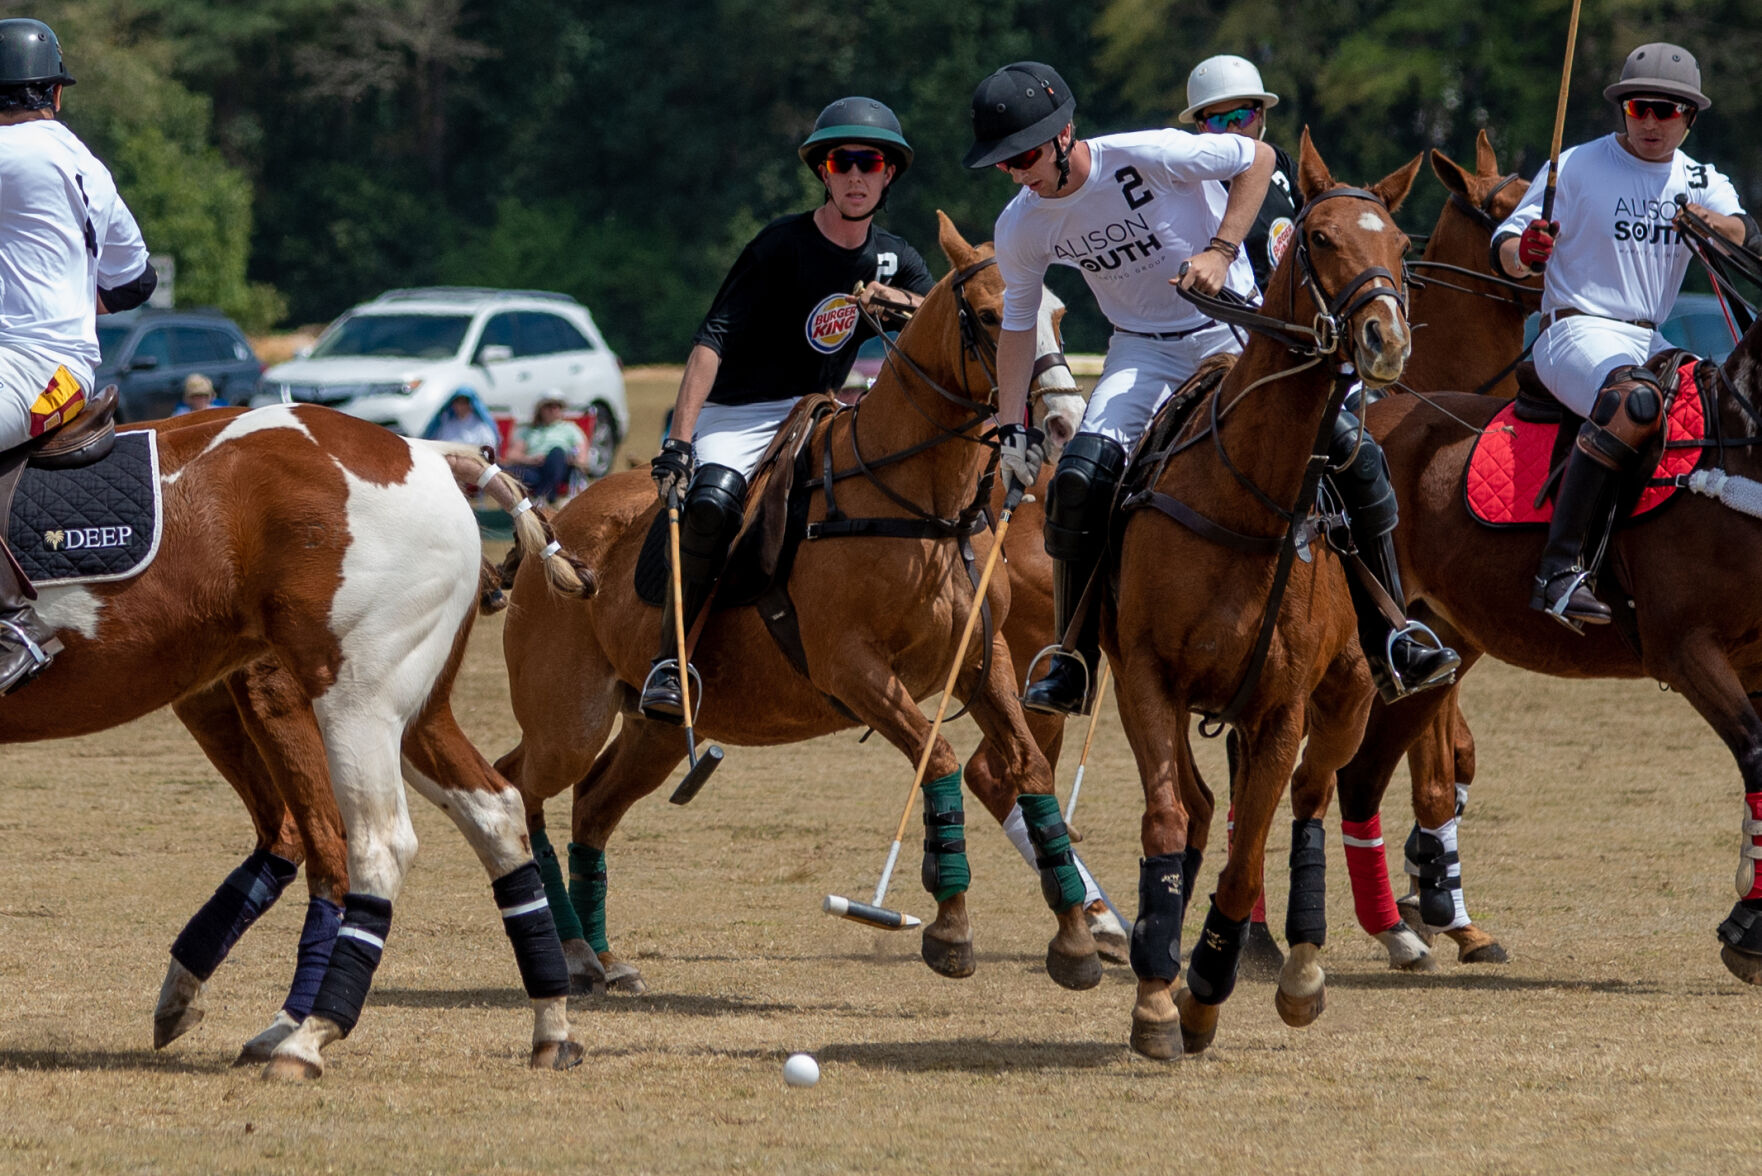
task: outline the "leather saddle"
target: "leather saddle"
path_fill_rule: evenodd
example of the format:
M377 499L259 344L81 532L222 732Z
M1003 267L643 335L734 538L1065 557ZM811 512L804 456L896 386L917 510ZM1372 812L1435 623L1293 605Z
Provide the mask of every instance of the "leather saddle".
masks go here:
M11 467L20 455L24 460L21 464L47 469L73 469L96 463L109 454L115 446L115 415L118 402L118 386L112 383L97 393L74 418L0 455L0 468Z

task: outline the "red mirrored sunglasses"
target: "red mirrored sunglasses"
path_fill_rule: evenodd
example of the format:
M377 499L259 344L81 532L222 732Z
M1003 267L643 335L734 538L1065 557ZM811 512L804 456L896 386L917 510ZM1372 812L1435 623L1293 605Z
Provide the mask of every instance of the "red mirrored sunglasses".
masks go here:
M1045 153L1045 146L1036 146L995 164L998 169L1007 171L1014 170L1025 170L1034 166Z
M1690 104L1672 100L1648 98L1630 98L1623 101L1622 108L1627 116L1637 120L1642 119L1649 115L1660 121L1671 121L1682 117L1695 108Z
M825 166L831 171L838 173L848 172L853 168L864 174L880 173L885 167L887 162L885 154L878 149L850 149L838 148L829 152L824 161Z

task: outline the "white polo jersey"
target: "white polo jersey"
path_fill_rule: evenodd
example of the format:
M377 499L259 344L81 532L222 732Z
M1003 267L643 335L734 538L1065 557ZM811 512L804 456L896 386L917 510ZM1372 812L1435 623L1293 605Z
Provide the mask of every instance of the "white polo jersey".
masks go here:
M1555 248L1544 270L1543 313L1567 307L1600 317L1635 322L1661 323L1669 316L1692 256L1670 223L1678 193L1722 215L1737 215L1743 211L1732 183L1711 165L1698 163L1678 149L1668 162L1650 163L1630 154L1613 133L1562 153L1553 216L1561 224ZM1497 229L1499 234L1518 233L1539 216L1549 168L1544 165L1514 213Z
M1050 264L1079 268L1105 316L1116 328L1143 333L1165 333L1197 329L1209 319L1168 284L1182 261L1203 250L1218 230L1229 196L1220 183L1247 171L1255 157L1255 141L1233 135L1197 135L1172 128L1105 136L1088 140L1092 169L1080 189L1050 200L1023 187L998 217L994 234L998 266L1006 284L1003 327L1010 330L1033 330L1044 276ZM1252 267L1243 253L1230 266L1225 286L1244 297L1255 297Z
M95 326L96 288L120 286L142 275L149 257L136 221L120 197L109 170L60 122L46 118L0 127L0 351L20 352L65 366L87 389L100 357Z

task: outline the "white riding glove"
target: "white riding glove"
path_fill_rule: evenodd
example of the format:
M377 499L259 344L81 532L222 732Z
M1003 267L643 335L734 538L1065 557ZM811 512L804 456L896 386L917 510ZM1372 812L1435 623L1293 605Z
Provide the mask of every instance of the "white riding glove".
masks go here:
M1006 479L1006 491L1019 487L1024 491L1031 487L1036 481L1045 458L1045 437L1043 431L1036 427L1019 424L1008 424L999 427L997 433L1000 450L1000 465Z

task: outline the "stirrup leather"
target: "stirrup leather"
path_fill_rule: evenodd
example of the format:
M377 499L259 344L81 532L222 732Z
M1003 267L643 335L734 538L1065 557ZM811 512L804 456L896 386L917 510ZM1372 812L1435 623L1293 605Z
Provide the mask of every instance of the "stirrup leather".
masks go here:
M1091 698L1092 680L1087 661L1080 652L1064 649L1061 644L1055 643L1042 648L1031 660L1024 676L1023 695L1037 679L1032 671L1045 659L1048 664L1048 675L1063 660L1075 661L1081 669L1083 684L1083 696L1085 703L1085 714Z
M1385 696L1391 701L1453 682L1460 659L1441 673L1434 673L1430 678L1410 684L1396 666L1394 652L1398 643L1405 639L1434 651L1446 651L1447 647L1429 626L1420 621L1410 620L1398 629L1391 629L1385 641L1381 667L1386 674L1393 693Z
M645 678L639 694L639 710L641 698L646 698L661 672L671 669L677 676L678 660L676 657L662 660L654 663ZM695 666L687 662L686 671L692 684L692 699L695 704L691 709L688 725L695 726L698 712L700 711L703 697L701 675Z

